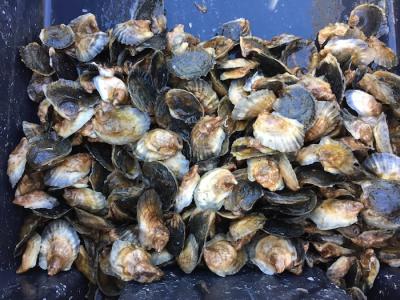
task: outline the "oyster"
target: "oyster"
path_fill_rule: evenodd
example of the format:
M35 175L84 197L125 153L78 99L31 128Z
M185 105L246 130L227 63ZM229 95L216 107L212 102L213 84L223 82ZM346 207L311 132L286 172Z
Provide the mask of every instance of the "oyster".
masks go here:
M27 138L23 137L19 143L9 156L8 161L7 174L9 177L10 185L14 188L19 181L23 175L27 161L27 157L29 149L29 144Z
M204 260L208 268L213 272L218 275L222 277L235 274L246 264L247 258L246 252L242 249L237 251L228 241L215 239L210 241L206 245L204 249Z
M363 164L366 168L380 178L388 180L400 181L400 158L394 154L388 153L374 153L365 160Z
M48 224L45 228L42 234L42 238L40 250L39 265L42 269L47 270L49 275L51 276L55 275L61 271L68 271L77 257L79 252L80 240L74 228L70 224L63 220L55 220Z
M165 98L165 102L167 105L170 113L172 117L176 119L181 120L188 124L194 124L198 122L204 114L204 110L201 104L197 98L191 93L187 91L179 89L171 89L166 93Z
M310 218L317 226L320 230L326 230L349 226L357 222L357 218L358 214L365 206L361 203L356 201L346 200L330 199L326 199L311 213Z
M70 26L63 24L58 25L54 25L47 28L42 29L40 33L39 37L43 44L49 47L52 47L56 49L64 49L70 46L74 43L75 35L73 31Z
M158 195L154 190L148 190L142 194L137 204L137 215L139 230L139 240L142 246L148 249L154 249L158 252L162 251L168 242L169 238L169 232L168 228L164 224L162 217L162 205Z
M119 145L127 144L139 140L142 135L147 132L150 126L150 119L147 114L137 109L130 106L121 106L106 112L101 110L97 111L93 120L93 127L94 131L99 138L105 142L112 144Z
M23 273L36 266L37 260L39 255L41 244L41 237L38 233L34 233L28 240L26 243L26 247L24 252L22 256L22 261L20 266L16 271L17 274Z
M216 93L213 89L211 84L206 81L202 79L196 79L198 80L187 81L183 86L183 88L193 94L199 101L202 105L204 109L205 114L213 114L217 110L219 101L218 97Z
M153 37L154 35L150 28L150 20L129 20L129 21L115 25L115 26L112 32L113 36L115 37L117 41L123 44L132 46L136 46Z
M264 274L271 275L284 272L286 270L291 269L294 265L297 258L297 252L295 247L289 239L269 235L261 238L257 241L253 242L249 251L249 258Z
M40 46L38 43L34 42L20 49L20 55L22 60L26 66L33 71L41 75L46 76L51 76L54 72L50 65L50 59L48 54L44 47Z
M226 136L225 132L223 129L223 121L221 117L217 117L205 116L193 127L191 134L191 144L192 154L194 158L198 161L205 160L217 157L223 154L223 146Z
M192 203L194 192L200 180L200 176L198 173L198 165L194 165L183 177L177 193L175 197L175 212L181 213L183 209L190 205Z
M361 4L354 8L351 12L349 19L349 25L352 27L356 27L360 29L366 36L371 36L373 35L379 37L387 33L388 31L387 22L385 13L383 9L376 5L372 4Z
M54 197L51 196L45 192L41 191L33 191L31 192L23 194L25 195L17 196L13 201L13 203L17 205L22 206L25 208L36 209L51 209L55 207L59 204L58 200Z
M282 152L293 152L299 150L303 146L304 138L304 126L296 120L287 118L275 112L271 114L266 112L263 112L258 115L257 119L253 125L253 131L255 138L259 140L263 146Z
M67 187L73 185L77 183L82 179L89 174L91 167L92 159L90 155L85 153L79 153L68 157L64 160L58 165L52 169L46 172L44 178L44 183L48 186L56 187L61 188Z
M350 108L356 111L358 115L363 117L378 116L382 113L382 105L378 102L377 102L373 96L360 90L347 90L345 94L346 101Z
M275 103L276 97L272 91L268 90L260 90L252 93L246 98L240 100L235 106L232 112L232 118L235 120L243 120L255 118L263 111L270 111Z
M126 281L134 280L141 283L149 283L160 279L163 275L162 271L151 263L151 256L143 249L127 241L118 240L113 243L110 255L109 260L113 273L117 275L121 280Z
M101 193L88 188L70 188L64 190L63 197L67 204L73 207L77 207L86 210L90 212L100 212L107 207L106 197Z
M230 171L222 168L215 168L215 169L206 173L201 177L199 182L194 192L194 198L197 208L204 210L208 209L215 210L219 210L222 206L224 201L231 193L233 188L237 183L236 179Z
M262 187L272 191L282 190L285 186L280 170L278 162L272 158L264 157L258 158L253 158L247 161L247 167L248 179L253 182L255 181L261 185Z
M187 50L182 53L173 55L167 64L170 72L176 76L183 79L191 80L199 78L208 74L215 62L214 55L210 53L202 48L194 48L196 49Z

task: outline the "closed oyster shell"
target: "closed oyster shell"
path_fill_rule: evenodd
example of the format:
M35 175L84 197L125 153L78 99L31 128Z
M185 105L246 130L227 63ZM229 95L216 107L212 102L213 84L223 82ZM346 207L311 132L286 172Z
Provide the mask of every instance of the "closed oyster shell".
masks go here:
M54 72L50 65L50 59L47 51L41 46L38 43L34 42L25 46L20 49L20 55L23 62L29 69L44 76L51 76Z
M379 116L382 111L382 105L378 102L377 102L373 96L360 90L347 90L345 94L346 101L350 108L351 108L357 112L359 116L365 117L374 116Z
M65 189L64 192L63 197L67 204L73 207L77 207L81 208L90 212L100 212L107 207L107 202L105 196L101 193L88 188L73 188L71 189Z
M20 266L16 271L17 274L20 274L26 272L30 269L36 266L37 260L39 255L41 244L41 236L37 233L35 233L27 240L25 250L22 256L22 261Z
M52 209L58 205L59 203L57 199L42 191L32 191L32 192L24 194L25 195L17 196L13 201L13 203L17 205L22 206L25 208L36 209Z

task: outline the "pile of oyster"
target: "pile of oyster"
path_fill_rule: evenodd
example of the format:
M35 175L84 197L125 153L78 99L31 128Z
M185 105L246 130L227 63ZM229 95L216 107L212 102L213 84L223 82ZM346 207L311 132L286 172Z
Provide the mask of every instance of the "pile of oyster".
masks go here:
M233 275L247 264L270 275L287 271L300 275L305 265L322 267L333 282L360 298L373 285L381 263L400 267L400 121L400 77L388 71L398 64L396 54L379 39L387 34L386 15L380 7L366 3L352 10L348 23L331 24L320 30L313 42L286 33L267 40L252 36L248 20L239 19L223 24L219 35L202 42L178 25L167 33L163 10L147 19L128 20L105 32L99 29L94 14L85 14L65 24L44 28L39 35L41 43L32 42L20 50L22 61L34 73L27 89L30 99L38 105L39 124L23 122L24 136L9 157L8 174L15 191L14 203L29 210L14 255L22 255L22 262L17 272L22 273L38 265L50 275L69 270L73 264L106 295L117 295L125 282L133 280L145 284L163 277L162 265L176 264L185 273L192 273L198 265L220 276Z

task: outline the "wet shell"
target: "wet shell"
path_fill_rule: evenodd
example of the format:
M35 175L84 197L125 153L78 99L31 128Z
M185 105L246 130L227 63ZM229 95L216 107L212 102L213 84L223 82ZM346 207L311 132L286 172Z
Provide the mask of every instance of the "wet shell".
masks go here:
M356 27L360 29L367 36L376 35L378 38L385 34L388 30L386 17L385 13L382 8L376 5L372 4L361 4L353 9L350 15L349 20L349 25L352 27Z
M25 208L36 209L52 209L58 205L59 203L57 199L42 191L32 191L32 192L24 194L25 195L18 196L14 199L13 203L17 205L22 206Z
M375 180L371 181L363 182L362 187L363 193L361 197L362 201L367 208L371 208L376 212L384 216L397 216L398 212L400 209L400 204L398 200L398 196L400 192L400 186L397 182L393 181L381 180Z
M150 127L150 119L148 115L135 108L128 106L121 106L110 111L104 112L100 110L97 112L93 121L93 127L96 134L100 139L110 144L121 145L137 141Z
M313 122L308 130L305 135L305 141L311 141L316 140L327 135L335 129L338 124L340 120L340 113L339 109L340 109L339 105L335 102L321 101L316 101L315 106L315 118Z
M186 228L186 226L180 214L172 213L166 216L165 223L169 231L170 235L168 243L166 246L166 250L174 257L178 256L180 254L184 247Z
M199 79L187 82L183 86L184 89L192 93L200 102L204 108L204 112L207 114L215 113L218 107L219 100L217 95L210 84L206 81L202 79Z
M105 196L101 193L88 188L75 188L71 189L65 189L64 192L63 197L67 204L73 207L81 208L90 212L100 212L107 207L107 202Z
M41 75L37 73L33 73L30 81L27 88L27 93L30 99L35 102L40 102L45 98L44 91L44 86L52 82L52 78L50 77Z
M362 203L350 200L346 200L326 199L311 213L310 218L317 226L320 230L328 230L351 225L357 222L357 218L358 214L364 207Z
M44 182L47 186L62 188L70 186L78 182L83 178L89 174L91 167L92 159L90 155L85 153L80 153L68 157L64 160L58 165L45 173Z
M141 139L137 143L134 152L137 158L141 160L149 162L159 160L165 160L170 158L176 155L183 147L182 140L179 135L174 132L168 130L160 129L155 129L150 131L143 135Z
M368 170L372 172L381 179L388 180L400 181L400 158L394 154L388 153L373 153L365 160L363 164L366 168Z
M199 166L195 165L183 176L182 181L179 187L178 192L175 198L175 212L181 213L183 209L189 206L192 202L195 189L200 180L200 176L198 173L198 167Z
M123 44L132 46L136 46L149 39L154 35L150 28L150 20L130 20L123 23L117 24L114 28L112 32L113 36L117 39L117 41Z
M208 209L215 210L219 210L222 206L224 201L230 194L232 192L233 186L237 184L236 180L232 173L228 170L220 168L216 168L204 174L201 178L194 192L194 198L197 208L204 210Z
M255 181L263 187L269 189L267 190L274 191L281 190L285 187L282 176L280 172L278 163L272 158L264 157L259 158L253 158L247 161L247 167L248 179L253 182Z
M304 136L304 126L296 120L284 117L277 113L271 113L264 112L258 115L257 119L253 125L253 132L256 139L260 141L263 146L282 152L293 152L299 150L303 146Z
M215 62L213 55L201 48L197 48L192 50L188 50L182 53L173 55L171 59L168 62L168 67L170 72L176 76L183 79L191 80L206 76L213 66Z
M260 90L252 93L247 97L240 100L235 106L232 112L232 118L235 120L245 120L255 118L263 111L271 111L272 107L275 102L276 98L275 94L269 90Z
M162 251L168 242L169 238L169 230L164 224L162 217L162 204L158 195L154 190L149 190L144 192L140 198L137 205L137 217L139 229L139 240L142 246L148 249L154 249L158 252Z
M296 120L300 123L307 129L309 128L312 123L314 119L315 113L315 102L314 98L310 92L300 85L292 85L283 91L283 96L278 99L273 105L273 109L282 116L287 118Z
M163 276L163 272L158 268L151 264L151 255L138 246L126 241L118 240L114 242L110 253L109 260L113 273L117 275L121 280L126 281L134 280L141 283L148 283L159 280Z
M297 253L296 249L290 240L283 238L274 236L266 236L253 243L250 250L249 256L252 262L264 273L268 275L272 275L278 273L282 273L286 270L291 269L297 259Z
M63 220L56 220L48 224L45 228L42 234L42 239L39 260L39 265L42 269L47 270L49 275L51 276L55 275L61 271L68 271L77 257L79 252L80 240L74 228L70 224Z
M41 236L37 233L35 233L27 240L25 250L22 256L22 261L20 266L16 271L17 274L20 274L26 272L30 269L35 267L36 265L40 250L41 244Z
M8 160L7 175L8 175L11 186L14 188L23 175L25 170L25 168L27 161L27 156L29 149L29 144L27 138L23 137L14 150L10 154Z
M349 107L356 111L358 115L363 117L374 116L379 116L382 111L382 105L378 102L377 102L373 96L360 90L347 90L345 94L346 101Z
M45 76L51 76L54 72L50 65L50 59L48 53L44 48L37 43L34 42L27 45L28 46L21 47L20 52L21 59L28 68L35 72Z
M54 25L47 28L42 29L40 33L39 37L43 44L49 47L52 47L56 49L62 49L66 48L70 46L74 43L75 35L71 27L67 25L62 24L60 25Z
M211 158L218 157L221 153L223 149L223 145L226 135L223 129L223 122L222 118L218 117L204 116L193 128L191 134L191 141L192 155L197 161L206 160Z
M245 265L247 261L247 257L246 252L242 249L237 251L228 241L222 240L212 240L207 243L204 249L204 260L208 268L213 272L218 275L222 277L235 274Z

